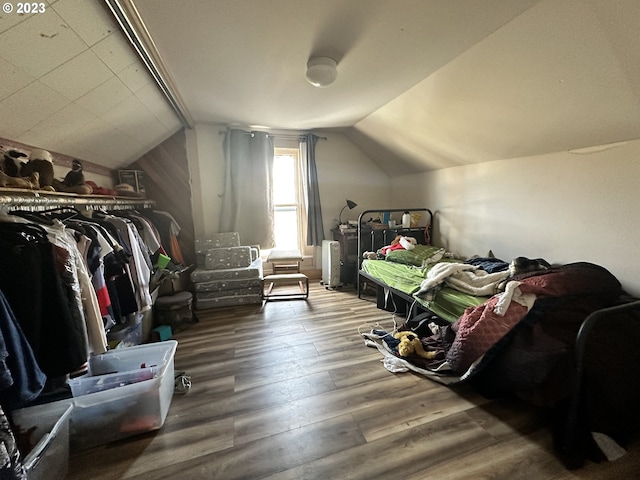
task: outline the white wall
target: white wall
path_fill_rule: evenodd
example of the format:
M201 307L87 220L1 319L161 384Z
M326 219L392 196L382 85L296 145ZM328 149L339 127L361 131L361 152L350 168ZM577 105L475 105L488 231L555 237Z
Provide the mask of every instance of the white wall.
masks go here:
M225 126L209 124L210 125L197 125L192 129L186 130L187 153L192 194L192 209L194 220L194 238L205 238L218 231L220 217L221 197L224 185L224 161L222 145L224 137L219 132L225 130Z
M316 146L316 161L323 213L325 237L332 239L330 229L337 227L340 210L346 205L346 198L356 202L357 206L353 210L345 209L342 214L342 221L357 220L360 213L367 209L388 205L390 197L390 178L361 151L354 146L343 134L332 133L327 135L327 140L319 140Z
M392 198L410 204L422 204L434 210L434 243L441 245L462 256L486 255L490 248L496 256L508 261L517 256L542 257L552 263L568 263L578 261L589 261L606 267L618 278L629 293L640 296L640 213L638 209L640 178L640 139L629 142L571 152L564 152L450 168L392 180Z
M316 146L316 165L319 179L325 237L331 239L331 228L336 227L338 215L348 197L359 205L352 210L345 209L342 217L343 221L350 219L356 220L361 211L372 206L384 206L389 204L390 180L388 176L342 134L338 133L327 133L327 140L320 139ZM189 163L193 203L195 238L204 237L218 232L223 189L224 161L222 144L224 136L219 133L227 128L222 125L197 125L193 130L187 130L187 152Z

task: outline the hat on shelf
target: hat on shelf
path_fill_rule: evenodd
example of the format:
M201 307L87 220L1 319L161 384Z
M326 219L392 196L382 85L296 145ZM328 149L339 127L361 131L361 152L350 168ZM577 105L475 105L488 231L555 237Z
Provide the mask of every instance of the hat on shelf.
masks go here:
M45 160L49 162L53 163L53 159L51 153L45 150L39 149L35 149L33 150L32 150L29 156L29 160Z

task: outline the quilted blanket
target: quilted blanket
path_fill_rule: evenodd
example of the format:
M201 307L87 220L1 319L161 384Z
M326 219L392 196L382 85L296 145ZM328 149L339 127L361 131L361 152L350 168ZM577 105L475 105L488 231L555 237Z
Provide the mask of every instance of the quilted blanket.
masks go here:
M492 295L498 291L498 285L509 276L509 271L504 271L492 273L488 273L476 266L464 263L450 263L442 262L434 265L428 272L425 279L421 283L420 288L416 295L419 296L442 283L444 283L464 293L479 296L487 296Z
M456 335L446 355L446 360L454 371L463 373L525 317L536 299L554 297L572 297L578 304L582 302L591 305L593 300L597 300L596 305L603 307L613 302L622 292L620 284L616 278L604 268L590 263L581 262L523 275L513 280L511 291L519 298L504 302L505 295L509 295L508 291L502 294L495 295L482 305L468 309L450 328Z

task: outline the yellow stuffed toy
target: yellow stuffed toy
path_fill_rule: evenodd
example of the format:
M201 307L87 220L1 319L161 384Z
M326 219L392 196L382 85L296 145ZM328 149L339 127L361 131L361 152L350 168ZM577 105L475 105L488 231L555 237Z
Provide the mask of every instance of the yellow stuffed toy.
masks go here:
M436 355L436 351L425 351L419 337L414 333L410 331L400 331L393 334L394 338L399 339L398 350L399 355L403 357L407 357L414 354L426 359L434 359Z

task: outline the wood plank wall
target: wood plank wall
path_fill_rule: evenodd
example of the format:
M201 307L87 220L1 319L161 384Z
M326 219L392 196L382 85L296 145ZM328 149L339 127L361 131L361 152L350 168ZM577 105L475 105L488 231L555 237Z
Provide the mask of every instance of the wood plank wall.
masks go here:
M178 238L181 250L187 265L195 263L193 215L191 205L191 194L186 147L186 136L183 129L141 157L127 168L144 171L146 196L156 202L156 209L168 212L174 217L181 227L181 231Z

